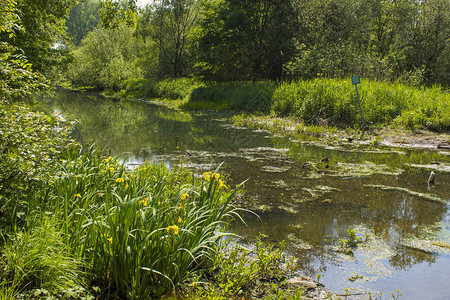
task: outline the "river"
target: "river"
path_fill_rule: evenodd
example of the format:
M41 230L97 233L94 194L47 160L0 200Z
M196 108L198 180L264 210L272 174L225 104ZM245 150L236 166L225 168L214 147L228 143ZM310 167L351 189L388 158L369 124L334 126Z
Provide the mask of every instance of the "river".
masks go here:
M386 148L348 142L338 147L310 141L296 141L274 136L266 132L236 127L226 118L215 115L177 111L142 101L106 99L98 95L60 90L43 100L43 109L63 119L77 119L73 137L85 145L95 142L115 155L119 155L131 166L148 161L163 161L168 165L181 164L199 174L212 170L222 163L221 172L229 176L228 182L236 184L247 179L245 197L238 199L238 204L257 213L259 217L244 215L247 225L233 224L231 230L242 237L242 242L252 243L261 232L268 242L286 241L288 254L298 259L298 264L304 274L316 278L320 273L320 281L330 290L341 293L348 287L351 293L370 292L373 296L383 292L383 299L391 298L390 293L400 289L403 299L448 299L450 295L450 215L449 211L450 189L450 151ZM363 242L350 251L342 251L339 243L349 238L350 227ZM432 170L436 172L436 183L429 186L426 181Z

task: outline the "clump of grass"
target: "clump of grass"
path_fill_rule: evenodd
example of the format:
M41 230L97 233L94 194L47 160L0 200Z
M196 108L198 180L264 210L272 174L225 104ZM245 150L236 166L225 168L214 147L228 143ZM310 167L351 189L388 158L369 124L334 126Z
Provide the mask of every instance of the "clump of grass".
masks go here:
M325 119L334 122L351 123L357 116L357 102L351 103L351 93L352 91L346 82L329 79L316 79L308 81L301 81L280 84L274 94L272 110L276 115L285 116L293 116L307 123L317 123L321 119Z
M132 78L126 80L121 83L121 89L118 95L124 97L137 98L152 97L155 95L156 83L151 80L140 78Z
M82 278L81 266L81 262L74 257L70 250L64 242L63 234L57 227L54 220L48 217L36 219L37 224L30 224L29 229L23 232L17 233L6 245L3 250L1 265L2 265L2 279L16 284L4 287L4 292L9 288L9 292L14 294L23 289L43 289L56 292L60 292L81 285L80 278Z
M363 81L359 88L365 122L376 125L383 125L391 123L402 125L409 128L422 127L439 131L447 131L450 127L450 95L437 87L429 88L415 88L397 83L390 83L371 81ZM331 123L348 125L361 124L362 121L359 112L355 89L348 80L332 79L316 79L307 81L297 81L289 83L282 83L274 93L272 109L275 115L286 116L293 116L307 123L317 123L323 119L327 120Z
M199 88L204 86L205 84L195 78L188 78L182 77L184 78L168 79L164 80L158 83L156 87L155 96L156 97L166 98L175 100L178 99L186 99L194 89Z
M158 82L153 80L140 78L125 79L121 84L121 89L118 94L119 96L136 98L164 98L174 100L183 99L187 98L191 91L204 85L202 82L194 78L186 78L166 79Z

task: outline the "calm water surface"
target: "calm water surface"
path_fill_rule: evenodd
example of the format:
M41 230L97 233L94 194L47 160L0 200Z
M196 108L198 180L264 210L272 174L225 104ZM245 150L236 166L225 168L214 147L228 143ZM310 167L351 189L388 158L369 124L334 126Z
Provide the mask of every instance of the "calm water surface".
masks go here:
M146 160L166 162L168 166L180 163L200 174L214 169L223 161L222 171L235 183L248 179L246 186L247 194L240 202L241 206L257 212L260 217L246 216L247 226L236 224L231 229L250 243L262 232L270 242L286 240L289 254L297 258L302 272L314 278L321 273L320 281L333 291L342 292L348 287L352 292L383 292L385 300L399 288L403 294L402 299L450 299L450 249L438 245L450 245L450 216L448 202L450 198L450 153L445 151L384 148L348 144L338 148L299 141L291 141L262 132L236 127L224 118L175 111L140 101L113 101L94 95L58 91L55 96L46 98L45 109L63 118L79 120L75 128L74 137L83 144L95 143L110 150L112 155L121 155L130 165L139 164ZM348 238L348 227L354 228L361 239L370 236L367 243L348 253L339 252L338 240ZM436 171L436 184L428 188L426 181L431 170Z

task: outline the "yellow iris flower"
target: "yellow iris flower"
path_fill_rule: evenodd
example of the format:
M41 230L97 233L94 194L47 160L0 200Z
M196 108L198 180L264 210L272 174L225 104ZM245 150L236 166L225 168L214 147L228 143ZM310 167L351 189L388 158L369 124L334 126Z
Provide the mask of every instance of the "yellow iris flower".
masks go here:
M179 227L176 225L171 225L173 226L168 226L166 229L166 230L169 234L171 232L176 235L179 233Z
M212 180L215 181L219 180L220 176L220 174L211 172L205 172L204 174L205 180L209 182L210 181Z
M143 206L147 206L148 200L149 199L145 198L141 201L139 202L143 204Z
M223 186L226 190L227 187L223 181L221 180L219 180L219 189L223 188Z

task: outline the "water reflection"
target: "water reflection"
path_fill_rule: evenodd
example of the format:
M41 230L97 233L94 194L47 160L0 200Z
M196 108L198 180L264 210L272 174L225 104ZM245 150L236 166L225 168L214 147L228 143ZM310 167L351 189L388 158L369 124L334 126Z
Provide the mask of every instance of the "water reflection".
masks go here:
M232 126L228 121L204 115L175 111L139 101L108 100L96 95L73 93L61 91L45 104L49 112L56 112L64 118L79 120L73 136L84 145L94 142L109 150L115 155L124 155L130 164L139 164L146 160L161 160L167 163L182 163L199 173L213 169L221 162L225 162L223 169L236 184L249 178L246 185L247 195L240 205L258 212L260 219L250 215L246 218L248 226L234 225L233 230L251 242L262 231L268 236L268 241L286 240L289 252L299 258L298 263L303 272L315 278L320 273L327 287L342 290L346 287L365 286L387 293L400 288L407 299L427 297L426 286L421 294L408 286L419 284L420 277L413 266L426 264L426 268L434 279L432 284L444 294L450 294L447 278L434 270L450 267L448 251L428 252L423 241L439 241L445 245L450 245L448 205L428 201L420 197L417 193L427 194L448 201L450 197L450 155L428 150L383 149L367 146L347 145L343 148L325 147L299 141L291 141L264 133ZM346 238L348 227L356 228L359 235L371 234L371 242L349 254L338 253L335 248L338 239ZM384 190L368 187L373 184L408 189L417 194L412 195L398 190ZM436 165L436 184L429 189L426 183L429 173ZM350 282L346 280L357 273L369 280ZM416 248L408 242L416 238ZM439 292L433 299L439 299Z

